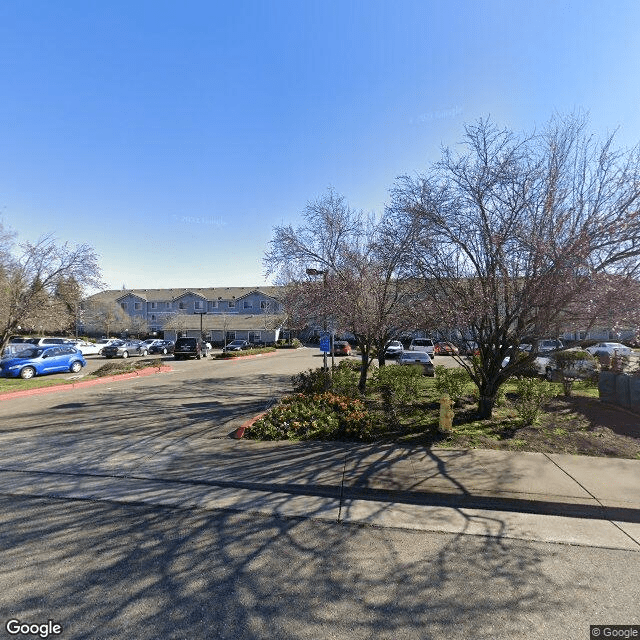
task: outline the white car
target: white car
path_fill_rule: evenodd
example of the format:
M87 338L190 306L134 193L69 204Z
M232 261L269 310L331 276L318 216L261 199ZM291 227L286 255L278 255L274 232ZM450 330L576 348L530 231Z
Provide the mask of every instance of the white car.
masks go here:
M574 347L553 354L537 356L531 364L531 368L538 374L545 377L549 380L553 379L554 372L559 370L558 365L554 356L567 352L586 351L578 347ZM564 369L565 375L577 378L589 378L599 370L599 363L594 359L589 358L582 360L575 360ZM507 357L501 362L504 369L509 363L511 358Z
M409 351L415 351L428 353L431 358L434 354L434 343L432 339L426 338L414 338L411 342L409 347Z
M403 350L403 345L399 340L395 340L390 342L385 351L385 356L388 358L395 358L399 357Z
M103 345L99 345L95 343L88 342L80 340L74 340L70 341L76 349L77 349L81 352L83 356L96 355L100 355Z
M595 356L596 355L606 354L610 356L618 355L619 356L627 356L633 353L632 349L618 342L601 342L585 349L588 352Z

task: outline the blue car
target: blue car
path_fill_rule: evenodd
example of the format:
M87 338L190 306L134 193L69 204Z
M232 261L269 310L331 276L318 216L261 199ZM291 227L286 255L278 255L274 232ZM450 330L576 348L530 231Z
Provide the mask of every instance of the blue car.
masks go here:
M77 373L87 364L81 352L70 345L57 345L59 346L35 347L29 347L0 361L0 377L20 377L24 379L29 379L37 375L52 373L67 372Z

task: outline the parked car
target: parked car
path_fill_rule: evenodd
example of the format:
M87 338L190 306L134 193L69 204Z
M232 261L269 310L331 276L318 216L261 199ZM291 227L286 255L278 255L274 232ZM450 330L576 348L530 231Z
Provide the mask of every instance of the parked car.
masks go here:
M149 353L152 354L156 353L167 354L172 354L174 351L174 342L169 340L156 340L149 348Z
M0 359L0 374L4 377L20 377L24 379L29 379L37 375L41 375L50 373L69 372L77 373L87 364L81 352L70 345L64 345L42 347L32 346L6 358Z
M409 347L409 351L418 351L425 352L432 356L434 355L434 343L432 339L426 338L414 338L411 342Z
M557 339L543 339L538 341L538 353L545 353L560 350L564 348L564 345L562 341Z
M584 349L589 353L595 356L603 355L607 355L611 357L615 355L622 356L627 356L633 353L632 349L619 342L601 342Z
M434 353L437 355L449 355L451 356L459 354L459 350L455 345L450 342L437 342L434 346Z
M226 345L223 349L223 351L236 351L247 350L251 348L251 344L246 340L236 339Z
M69 342L84 355L82 356L95 355L101 355L102 347L95 343L88 342L81 340L73 340Z
M479 345L474 341L466 341L462 344L461 353L466 356L476 356L480 354Z
M398 358L398 365L418 365L422 366L425 375L433 376L435 375L433 363L429 354L424 351L403 351Z
M567 349L557 351L553 353L538 355L533 361L531 365L531 370L537 374L545 377L549 380L553 379L555 373L561 371L557 360L562 360L562 354L566 354L577 353L586 352L586 356L581 359L573 359L565 366L564 371L569 376L582 379L590 378L600 370L599 362L587 352L579 347L574 347ZM509 364L511 358L507 357L502 362L503 368Z
M62 344L69 343L69 340L65 338L55 337L34 337L30 338L25 338L23 343L33 344L31 345L37 346L58 345Z
M6 358L14 355L26 349L34 347L30 344L21 343L17 343L9 342L5 347L2 352L2 358Z
M347 356L351 355L352 351L350 343L346 341L334 341L333 346L333 355L340 355Z
M129 341L119 340L109 345L102 348L102 355L107 358L111 358L118 357L127 358L131 356L145 356L149 353L146 347L140 340Z
M390 359L394 358L398 358L404 349L402 344L400 340L395 340L390 342L385 351L385 357Z
M198 359L202 358L203 352L206 356L206 349L201 339L194 337L181 337L176 340L174 347L174 357L176 360L193 358Z
M99 355L103 355L102 351L104 347L109 346L118 341L118 339L112 338L101 338L96 341L96 345L99 347L100 351L99 350Z

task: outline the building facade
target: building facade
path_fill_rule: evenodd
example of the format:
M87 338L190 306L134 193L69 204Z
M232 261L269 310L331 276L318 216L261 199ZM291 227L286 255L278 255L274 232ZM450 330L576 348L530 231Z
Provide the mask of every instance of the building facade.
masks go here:
M251 342L270 344L278 340L286 319L284 308L278 297L280 287L224 287L219 288L150 289L113 290L100 292L89 297L83 302L79 328L82 333L105 335L145 334L174 339L179 335L196 336L201 335L213 343L222 343L231 339L245 339Z

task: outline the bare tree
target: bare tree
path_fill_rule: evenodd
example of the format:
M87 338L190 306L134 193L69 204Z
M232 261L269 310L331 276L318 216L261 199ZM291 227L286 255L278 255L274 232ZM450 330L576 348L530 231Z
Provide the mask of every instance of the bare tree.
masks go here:
M75 320L83 289L101 286L100 270L94 249L85 244L73 247L68 244L58 244L51 235L44 236L34 243L25 242L16 249L14 242L15 235L0 224L0 350L5 346L11 334L15 332L18 326L45 331L58 331L67 329Z
M324 327L337 327L356 336L361 355L361 374L359 386L362 392L365 388L368 368L375 347L380 358L380 364L384 364L384 351L389 342L406 329L409 317L405 308L408 299L404 283L397 277L400 263L407 248L406 239L396 235L393 247L382 234L380 222L365 216L349 207L344 198L330 189L326 195L308 204L303 213L304 224L295 229L290 225L274 227L274 235L264 261L267 275L275 274L281 284L287 284L284 299L292 324L300 326L305 322L313 322Z
M580 314L598 316L597 288L606 274L610 285L637 278L640 267L640 154L637 148L625 152L613 149L613 136L601 143L586 133L586 118L579 116L553 119L543 132L526 136L499 129L487 120L466 128L463 151L458 153L445 149L442 159L426 175L400 178L393 189L389 215L389 233L403 227L419 232L411 265L413 275L422 279L421 297L448 327L459 330L461 337L478 343L481 355L475 362L461 361L479 389L479 415L490 418L498 389L505 380L528 366L536 355L536 348L525 359L515 357L521 340L546 337ZM509 365L502 368L504 357L511 357ZM625 292L614 286L619 296Z
M102 300L96 296L83 301L81 307L82 323L87 333L104 333L105 337L110 337L115 333L122 333L128 328L129 318L125 311L118 305L110 300Z

